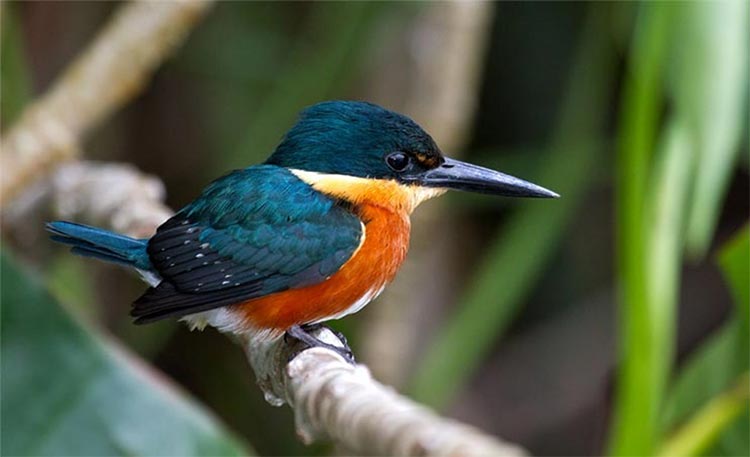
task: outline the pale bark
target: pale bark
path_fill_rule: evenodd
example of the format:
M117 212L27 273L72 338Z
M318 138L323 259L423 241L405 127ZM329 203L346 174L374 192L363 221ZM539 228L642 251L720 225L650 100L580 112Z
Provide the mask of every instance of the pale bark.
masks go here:
M440 416L374 380L365 365L350 365L336 352L321 348L308 349L294 356L299 348L280 339L270 342L245 339L242 343L261 386L270 402L277 405L287 403L294 409L297 432L301 439L308 444L320 439L331 439L350 454L363 455L390 455L515 456L526 455L522 449L485 434L473 427ZM342 345L328 329L321 329L317 336L330 344Z
M75 161L60 167L51 180L52 188L50 193L56 217L66 220L75 220L98 226L102 226L120 233L139 238L150 237L156 229L174 213L163 203L165 192L163 183L156 177L145 175L129 164L118 164Z
M78 155L79 143L86 133L141 91L153 72L178 46L211 2L206 0L160 2L134 1L121 7L92 43L66 70L49 91L26 109L17 123L5 134L0 144L0 202L4 207L30 183L48 174L54 165Z
M431 2L423 6L423 10L408 27L409 33L402 37L383 37L393 41L382 59L375 59L369 93L373 100L412 117L433 136L440 148L449 156L458 157L467 141L478 101L481 71L494 8L492 2ZM365 329L363 356L378 377L396 385L403 385L421 343L420 336L437 322L425 321L425 316L437 317L456 286L450 280L456 276L451 269L458 247L453 241L454 227L441 218L444 201L429 202L417 210L412 218L412 241L409 255L396 280L368 312L370 318Z

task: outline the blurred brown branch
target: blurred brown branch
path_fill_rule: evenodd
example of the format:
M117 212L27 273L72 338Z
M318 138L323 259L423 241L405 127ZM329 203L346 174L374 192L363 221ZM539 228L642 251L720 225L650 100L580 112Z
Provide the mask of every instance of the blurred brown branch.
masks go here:
M206 0L166 2L135 1L121 7L88 48L72 63L49 91L27 108L20 119L3 138L0 144L0 203L4 206L21 192L26 185L48 173L53 165L76 156L80 140L88 131L137 94L160 63L177 47L211 2Z
M478 101L482 61L489 34L494 5L490 2L432 2L424 5L421 13L408 28L409 35L398 40L387 54L387 61L378 61L372 70L371 95L373 99L412 117L433 134L436 141L445 152L454 157L458 156L467 139ZM439 220L444 201L436 201L422 207L412 218L412 244L408 258L395 282L371 310L364 340L363 355L378 377L396 385L404 384L411 361L419 350L419 336L415 330L428 331L436 322L426 322L424 317L438 315L434 310L443 308L453 288L450 281L455 275L450 272L457 247L452 241L455 229Z
M56 216L62 219L82 221L94 225L104 226L117 232L140 238L151 236L159 225L169 218L173 213L163 202L165 191L162 182L156 177L145 175L131 165L76 161L62 166L53 176L51 193Z
M280 339L272 342L241 341L262 389L272 404L288 403L294 409L297 431L302 440L308 444L318 439L332 439L349 453L360 455L414 455L515 456L526 455L522 449L506 443L459 422L443 418L374 380L364 365L351 365L333 351L319 347L306 350L294 356L298 348ZM328 343L340 346L341 342L328 329L321 329L316 336Z

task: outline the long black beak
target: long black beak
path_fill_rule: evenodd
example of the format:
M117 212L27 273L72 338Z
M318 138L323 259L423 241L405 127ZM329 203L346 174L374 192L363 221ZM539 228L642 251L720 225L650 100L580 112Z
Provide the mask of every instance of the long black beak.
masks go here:
M542 198L558 198L558 194L542 187L515 177L486 168L453 159L446 158L444 163L438 167L412 176L406 179L413 183L428 187L444 188L504 196Z

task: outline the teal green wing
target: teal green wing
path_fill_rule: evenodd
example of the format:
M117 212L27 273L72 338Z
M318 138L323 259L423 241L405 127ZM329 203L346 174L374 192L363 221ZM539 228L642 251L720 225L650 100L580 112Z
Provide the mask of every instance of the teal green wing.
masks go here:
M162 282L149 290L135 302L132 314L138 323L145 323L168 317L179 317L241 302L284 290L309 286L325 280L337 271L352 255L359 245L363 233L361 220L344 204L316 191L284 168L262 165L234 172L212 183L201 196L161 226L149 241L147 250L154 271L162 278Z

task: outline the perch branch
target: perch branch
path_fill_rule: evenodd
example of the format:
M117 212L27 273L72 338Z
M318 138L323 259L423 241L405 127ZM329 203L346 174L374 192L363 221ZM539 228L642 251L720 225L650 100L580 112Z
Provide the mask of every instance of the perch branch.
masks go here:
M138 93L156 68L179 44L210 3L206 0L165 2L136 1L122 6L85 52L74 61L46 94L25 110L20 119L0 141L0 204L6 206L25 186L49 172L54 164L75 157L78 153L79 141L89 130Z
M288 403L294 410L298 434L307 445L318 439L330 439L343 446L347 451L361 455L420 455L513 456L525 455L524 450L487 435L470 426L441 417L374 380L365 366L348 364L338 353L319 347L305 350L294 357L299 348L280 339L270 342L245 339L242 343L260 385L270 403L278 405ZM317 336L329 344L342 345L336 336L327 329L321 329Z

